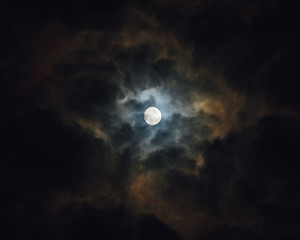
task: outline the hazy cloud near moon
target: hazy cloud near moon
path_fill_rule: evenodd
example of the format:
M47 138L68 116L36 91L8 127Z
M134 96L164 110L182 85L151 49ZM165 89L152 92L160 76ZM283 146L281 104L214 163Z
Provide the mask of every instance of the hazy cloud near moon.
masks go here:
M56 18L48 18L25 30L27 34L11 45L20 52L3 55L5 60L1 67L1 77L4 83L1 92L1 130L6 143L2 150L5 157L3 162L4 206L8 206L4 214L13 229L20 228L18 237L29 236L43 239L50 231L52 239L80 239L108 236L112 239L228 239L293 239L298 236L297 217L300 213L299 203L298 149L300 138L298 102L299 97L295 83L295 57L291 52L299 46L291 30L297 13L280 1L266 1L249 3L206 1L147 1L143 4L123 4L122 12L108 5L109 14L84 8L64 16L59 14ZM162 121L153 127L145 123L143 113L150 106L156 106L162 112ZM277 21L278 12L286 18ZM277 27L271 27L270 21L277 23ZM40 236L35 235L35 229L39 229Z
M81 107L85 110L89 107L93 114L101 116L104 112L110 115L110 124L119 125L123 122L134 125L141 121L140 113L152 104L156 104L162 111L166 121L176 113L188 118L197 118L199 113L203 115L202 119L198 119L198 124L209 127L213 132L211 137L225 137L228 132L239 124L237 114L244 105L245 97L231 89L222 78L221 74L215 74L192 67L192 59L188 50L182 50L175 37L168 33L153 34L152 30L137 31L129 38L127 33L115 34L104 34L100 32L79 32L70 45L77 48L69 48L58 64L57 70L59 75L50 76L56 84L62 78L69 78L71 82L64 80L65 88L69 91L73 88L72 93L66 92L62 93L63 98L78 91L88 96L82 96L89 103L81 102L80 96L69 96L70 101L79 97L78 103L68 102L68 99L57 99L66 103L62 106L70 104L86 105ZM109 101L110 109L101 110L104 106L99 107L93 105L102 103L99 101ZM261 116L266 109L258 109L258 113L249 113ZM80 84L86 84L86 94L82 90ZM96 123L101 125L101 120L97 118ZM193 85L194 81L198 84L197 88ZM98 93L96 83L101 89ZM67 84L74 85L70 89ZM104 95L109 93L106 100ZM93 76L89 76L91 71L93 72ZM95 131L104 131L96 128ZM84 121L91 121L89 118ZM79 114L89 114L80 112ZM141 16L136 12L139 18Z

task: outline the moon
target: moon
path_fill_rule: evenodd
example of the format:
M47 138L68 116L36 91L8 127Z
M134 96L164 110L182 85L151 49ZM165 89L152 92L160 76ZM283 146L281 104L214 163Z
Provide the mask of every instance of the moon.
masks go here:
M146 109L144 113L144 119L147 124L152 125L157 125L161 120L161 114L160 110L154 107L150 107Z

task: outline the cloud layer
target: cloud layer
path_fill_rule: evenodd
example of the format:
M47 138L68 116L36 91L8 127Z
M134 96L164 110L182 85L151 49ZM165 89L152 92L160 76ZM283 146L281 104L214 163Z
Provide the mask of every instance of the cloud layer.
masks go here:
M299 196L298 151L300 141L299 114L299 90L296 77L299 45L296 29L298 17L295 2L272 1L246 2L201 1L146 1L142 4L133 1L93 5L77 3L56 7L56 3L43 6L35 5L27 15L7 2L1 15L3 31L1 65L1 131L3 139L1 169L3 222L12 237L29 237L33 239L171 239L294 239L298 237ZM147 125L143 117L144 111L151 106L159 108L162 114L162 121L156 126Z

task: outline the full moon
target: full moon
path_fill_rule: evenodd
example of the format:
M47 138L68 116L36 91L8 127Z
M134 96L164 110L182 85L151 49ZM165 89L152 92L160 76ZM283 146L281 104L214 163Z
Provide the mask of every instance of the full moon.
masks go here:
M150 107L146 109L144 113L144 119L147 124L152 125L157 125L161 120L161 114L160 110L154 107Z

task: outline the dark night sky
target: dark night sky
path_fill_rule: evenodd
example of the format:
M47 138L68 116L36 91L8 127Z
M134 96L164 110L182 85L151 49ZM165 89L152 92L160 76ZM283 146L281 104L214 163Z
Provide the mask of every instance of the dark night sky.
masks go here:
M0 115L1 141L0 151L1 223L3 239L84 240L100 239L151 240L236 240L299 239L300 193L299 151L300 147L299 28L299 1L261 0L246 1L232 0L177 0L82 2L43 1L37 2L31 1L2 1L0 8L0 84ZM151 106L160 108L163 120L156 126L147 125L143 118L144 110Z

